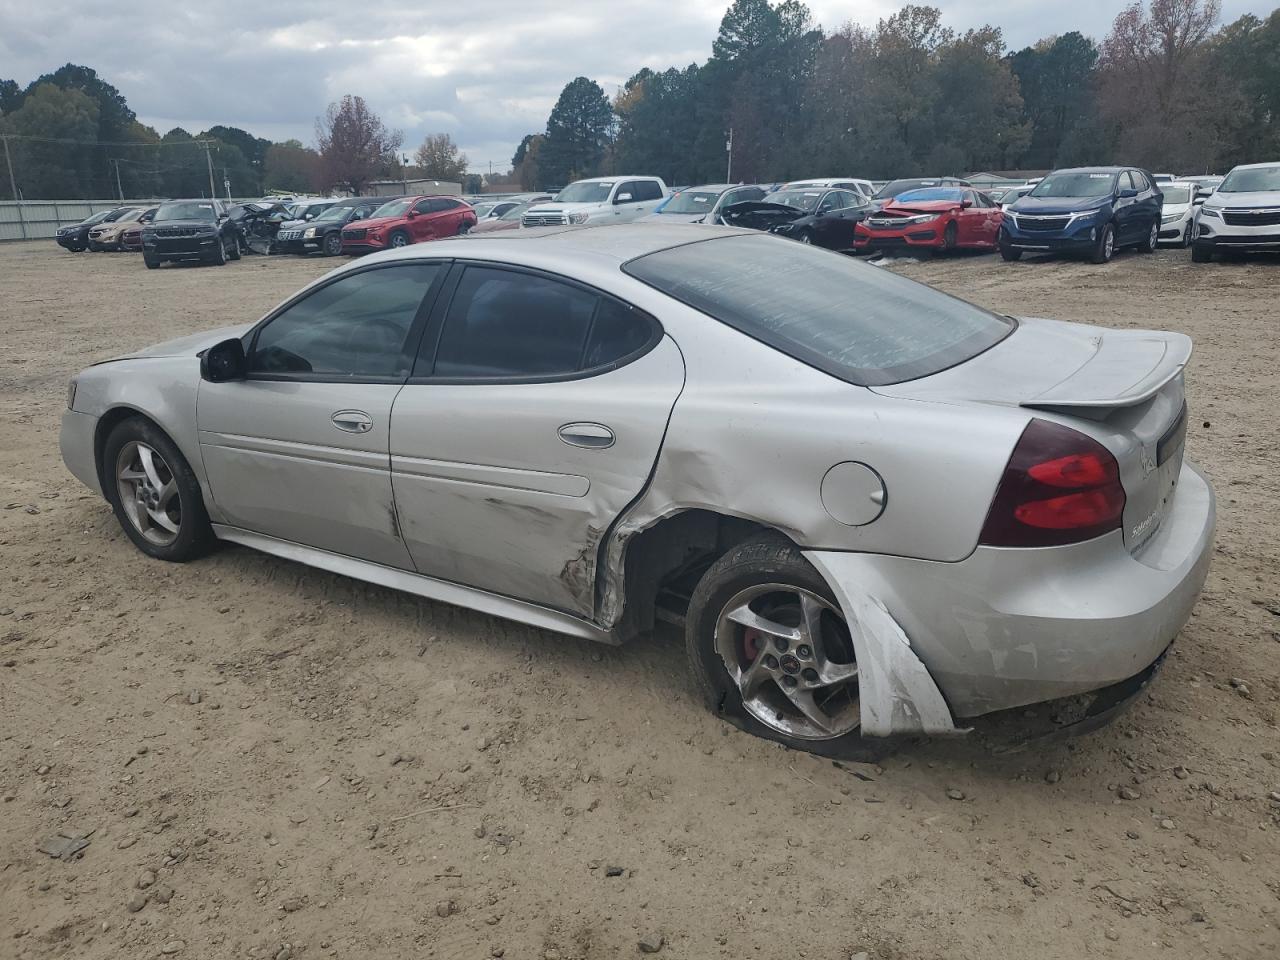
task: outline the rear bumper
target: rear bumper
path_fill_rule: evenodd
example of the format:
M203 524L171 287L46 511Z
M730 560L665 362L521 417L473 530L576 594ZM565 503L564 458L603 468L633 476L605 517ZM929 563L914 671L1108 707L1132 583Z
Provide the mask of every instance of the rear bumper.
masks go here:
M95 442L98 418L94 416L67 409L63 414L59 442L61 456L69 471L89 489L100 496L104 495L102 490L95 457Z
M878 599L901 627L913 652L943 695L954 717L969 717L1106 688L1137 676L1162 655L1189 617L1209 569L1216 515L1213 490L1196 468L1184 463L1173 503L1158 532L1133 556L1127 551L1120 531L1072 546L1023 549L981 547L956 564L857 553L806 552L840 597L856 591Z

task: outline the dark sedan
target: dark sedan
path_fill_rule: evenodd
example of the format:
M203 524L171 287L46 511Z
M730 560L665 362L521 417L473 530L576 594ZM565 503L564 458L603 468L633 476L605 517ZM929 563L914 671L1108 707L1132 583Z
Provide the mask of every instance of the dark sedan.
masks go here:
M722 221L728 225L768 231L785 237L835 250L851 250L854 246L855 227L873 208L858 192L842 189L813 188L776 191L759 200L737 203L722 209Z

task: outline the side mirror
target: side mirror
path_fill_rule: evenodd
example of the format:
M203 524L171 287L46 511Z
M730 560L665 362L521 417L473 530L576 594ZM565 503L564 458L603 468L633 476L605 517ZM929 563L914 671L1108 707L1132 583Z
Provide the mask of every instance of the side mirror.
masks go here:
M202 379L211 382L223 382L244 379L247 365L242 341L238 338L232 338L220 342L204 351L200 358L200 373Z
M631 202L633 198L631 193L625 192L617 195L614 200L614 205Z
M1192 201L1193 205L1203 205L1208 197L1206 196L1197 196Z
M418 211L414 208L410 208L407 212L407 219L415 219L418 215Z
M960 205L962 209L967 209L973 207L973 201L969 199L963 199Z
M1136 197L1138 194L1138 190L1134 188L1124 188L1119 191L1118 196L1123 199L1128 199Z

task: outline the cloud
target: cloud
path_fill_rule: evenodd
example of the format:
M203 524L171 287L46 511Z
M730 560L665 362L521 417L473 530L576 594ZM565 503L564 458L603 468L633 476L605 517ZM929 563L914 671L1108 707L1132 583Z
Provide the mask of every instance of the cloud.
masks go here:
M163 131L179 125L193 132L217 123L242 127L262 137L313 141L315 120L331 101L349 92L363 96L388 125L401 129L410 152L428 132L449 132L473 161L473 169L504 168L524 134L540 131L563 85L580 74L596 79L611 96L639 67L679 67L706 59L728 0L636 0L623 4L561 0L492 0L475 9L435 0L383 0L362 5L346 0L230 0L204 5L144 0L105 5L76 0L0 0L0 70L22 84L69 61L89 66L120 89L141 119ZM942 5L945 23L959 30L989 22L1001 26L1011 49L1073 29L1101 38L1122 6L1122 0L1079 0L1071 4L1044 5L1018 0L963 0ZM884 0L812 0L814 19L830 30L849 20L870 26L902 5ZM1269 13L1270 0L1225 0L1223 17L1228 21L1246 12Z

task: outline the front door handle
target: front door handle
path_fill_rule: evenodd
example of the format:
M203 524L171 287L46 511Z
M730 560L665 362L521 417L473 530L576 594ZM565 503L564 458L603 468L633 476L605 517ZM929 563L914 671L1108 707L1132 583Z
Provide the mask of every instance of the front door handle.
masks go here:
M612 430L603 424L588 422L577 422L562 425L558 431L559 438L567 444L588 449L605 449L610 447L615 443L616 437Z
M333 414L331 420L335 427L346 432L355 433L366 433L372 429L373 421L367 413L357 410L342 410Z

